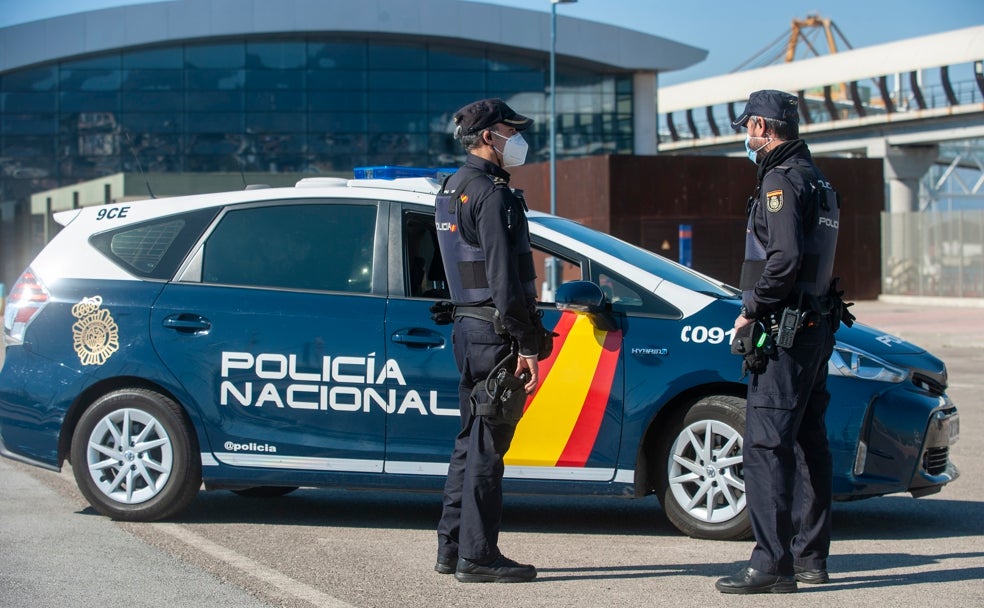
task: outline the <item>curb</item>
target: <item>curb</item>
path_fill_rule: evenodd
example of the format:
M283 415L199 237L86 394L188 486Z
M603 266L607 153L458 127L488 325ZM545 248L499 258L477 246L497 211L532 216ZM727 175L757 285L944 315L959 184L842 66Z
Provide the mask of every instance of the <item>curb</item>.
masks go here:
M955 297L951 298L945 297L926 296L892 295L882 294L878 296L877 301L889 304L893 304L919 306L929 306L959 308L984 308L984 298L959 298Z

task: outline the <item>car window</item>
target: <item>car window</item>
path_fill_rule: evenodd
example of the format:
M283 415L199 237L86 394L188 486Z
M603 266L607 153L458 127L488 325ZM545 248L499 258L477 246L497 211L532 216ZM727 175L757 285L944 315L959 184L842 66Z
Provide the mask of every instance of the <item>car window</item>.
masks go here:
M137 270L151 271L158 265L167 249L185 225L184 219L180 218L171 221L143 226L138 228L113 235L110 241L110 252Z
M606 272L600 272L598 281L607 301L613 304L628 307L641 307L643 304L643 299L639 291L630 286L630 284Z
M217 209L206 209L199 211L161 218L93 235L89 242L98 250L129 272L151 279L170 279L190 247L201 235L205 228L217 213Z
M450 297L438 244L433 214L410 211L404 214L403 221L404 269L404 282L406 286L406 296L415 297L449 299ZM575 280L581 280L584 276L580 262L570 257L565 257L533 244L534 265L538 279L538 298L541 303L554 303L553 293L547 288L547 278L552 267L558 276L558 285L564 282Z
M651 292L644 289L637 284L600 264L592 262L591 279L600 286L605 296L606 301L610 303L614 311L676 319L681 318L681 312L674 306L662 298Z
M246 286L367 293L371 292L374 238L377 211L374 205L317 204L279 205L232 210L225 214L206 241L202 261L202 280L207 283Z
M404 282L407 296L446 299L450 297L446 281L443 264L438 245L437 236L433 214L406 212L403 219L404 267Z
M554 293L550 290L548 278L551 272L555 273L557 286L570 281L582 280L584 276L581 265L578 261L560 255L554 252L548 251L533 245L534 264L539 284L539 293L538 297L541 303L555 303Z
M564 218L537 216L534 221L606 253L627 263L682 287L717 298L732 299L739 295L736 289L654 253Z

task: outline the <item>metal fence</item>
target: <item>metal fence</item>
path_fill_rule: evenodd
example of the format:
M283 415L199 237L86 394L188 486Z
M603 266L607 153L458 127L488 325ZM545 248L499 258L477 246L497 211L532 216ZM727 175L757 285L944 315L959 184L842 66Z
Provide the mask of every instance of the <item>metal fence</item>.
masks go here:
M968 211L926 211L915 213L881 213L883 294L951 297L984 297L984 210Z

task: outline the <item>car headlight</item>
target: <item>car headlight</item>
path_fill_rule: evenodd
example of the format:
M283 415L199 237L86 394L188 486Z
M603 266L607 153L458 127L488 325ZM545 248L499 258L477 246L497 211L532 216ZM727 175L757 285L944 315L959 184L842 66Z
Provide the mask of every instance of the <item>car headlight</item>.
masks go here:
M828 374L854 378L858 379L897 383L905 381L909 373L878 358L848 346L839 343L835 346L828 365Z

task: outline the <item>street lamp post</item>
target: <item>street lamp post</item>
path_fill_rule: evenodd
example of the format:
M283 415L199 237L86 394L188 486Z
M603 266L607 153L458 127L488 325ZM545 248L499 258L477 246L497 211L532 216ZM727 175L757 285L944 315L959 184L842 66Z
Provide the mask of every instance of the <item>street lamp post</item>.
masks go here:
M550 84L549 88L550 102L549 143L550 189L550 214L556 214L556 89L556 20L558 4L576 3L578 0L551 0L551 25L550 48ZM552 298L557 286L557 269L555 263L555 259L551 257L547 261L547 285Z

